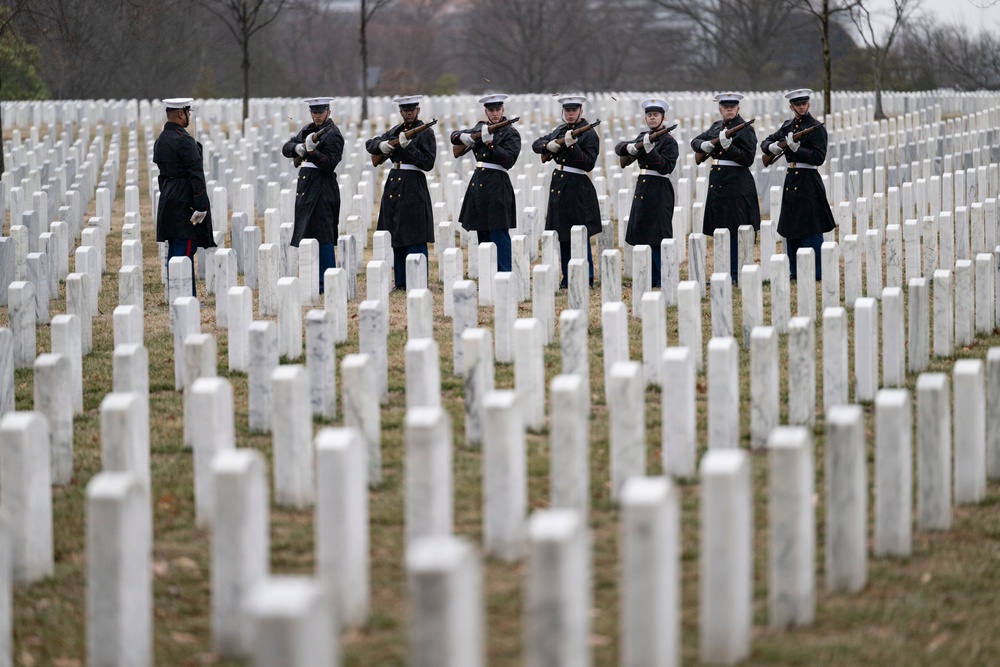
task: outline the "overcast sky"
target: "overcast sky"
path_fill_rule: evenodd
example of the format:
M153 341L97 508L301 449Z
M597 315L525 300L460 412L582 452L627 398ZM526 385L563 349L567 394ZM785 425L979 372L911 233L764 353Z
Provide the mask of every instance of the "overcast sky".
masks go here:
M921 12L926 15L932 16L949 23L959 21L975 32L983 28L995 31L1000 29L1000 3L983 9L976 7L989 4L989 0L923 0L921 4Z

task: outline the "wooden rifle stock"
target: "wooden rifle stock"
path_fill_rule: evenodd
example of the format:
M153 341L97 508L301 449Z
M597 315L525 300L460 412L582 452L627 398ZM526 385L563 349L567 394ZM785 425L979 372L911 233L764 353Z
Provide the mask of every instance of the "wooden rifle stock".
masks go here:
M586 132L596 127L602 123L601 119L598 119L592 123L589 123L572 131L572 137L577 138ZM549 161L556 155L547 151L541 154L541 162L544 163ZM561 146L565 146L565 136L554 139Z
M321 128L312 134L312 138L314 142L318 143L319 141L334 125L332 124ZM296 154L293 159L293 163L296 168L300 167L304 158Z
M499 121L499 122L488 126L490 134L494 134L498 130L509 125L511 125L519 121L520 117L515 117L511 119ZM472 149L472 146L467 146L464 144L453 145L453 153L455 158L459 158ZM482 132L480 131L470 134L474 142L481 140Z
M670 132L677 127L677 123L671 126L663 128L649 134L649 138L651 142L654 142L664 135ZM626 155L619 156L620 167L624 168L628 166L638 159L638 155L633 156L633 155L626 153ZM643 143L643 139L632 142L638 149Z
M406 131L404 133L408 139L412 139L414 136L436 124L439 121L435 118L430 121ZM388 154L384 154L380 152L371 156L372 166L379 166L388 159ZM389 144L394 148L399 147L399 140L398 136L389 140Z
M810 127L793 134L793 139L797 142L803 137L807 136L817 129L823 126L821 122L816 125ZM784 150L781 154L775 155L769 152L762 153L762 161L764 166L767 167L784 155ZM776 143L783 149L787 148L787 141L783 139Z
M753 124L755 122L755 118L741 124L727 130L726 131L727 138L731 138L748 126ZM695 158L696 164L701 164L708 159L710 154L699 151L695 151ZM709 141L716 147L719 143L719 137L716 137Z

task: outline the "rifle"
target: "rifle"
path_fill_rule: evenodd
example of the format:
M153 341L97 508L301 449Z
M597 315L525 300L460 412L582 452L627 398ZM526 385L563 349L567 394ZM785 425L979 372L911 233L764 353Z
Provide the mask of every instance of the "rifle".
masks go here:
M317 142L335 125L331 124L321 128L312 134L312 138L314 142L319 143ZM293 163L296 168L300 167L305 157L296 154L293 159Z
M491 125L488 125L489 133L494 134L497 130L520 121L519 116L508 120L503 120ZM473 147L463 144L453 145L453 153L455 158L459 158L468 152ZM472 139L475 141L481 140L482 134L482 130L471 134Z
M408 139L412 139L417 134L427 129L436 124L438 121L436 118L431 121L422 124L404 132ZM384 154L380 152L371 156L372 166L379 166L388 159L388 154ZM389 140L389 144L394 148L399 147L399 141L398 136Z
M793 140L798 141L825 124L821 122L816 125L810 127L793 134ZM784 151L778 155L774 155L769 152L764 152L762 155L762 161L764 166L767 167L784 155ZM787 141L783 139L776 143L783 149L787 148Z
M656 141L665 134L670 132L677 127L677 123L673 125L656 131L649 134L649 139L652 143ZM638 158L638 154L634 156L627 153L625 155L619 156L620 165L623 169L633 163ZM641 139L631 143L637 146L637 148L643 144L643 140Z
M577 138L586 132L600 125L602 121L598 118L596 121L580 127L572 131L572 137ZM556 155L547 151L541 154L541 159L542 163L548 162ZM565 142L564 136L554 140L561 146L564 146Z
M726 134L727 138L731 138L748 126L752 125L755 121L755 118L744 122L741 124L726 130ZM701 164L708 159L710 154L699 151L695 151L695 158L696 164ZM716 147L719 143L719 137L716 137L709 141Z

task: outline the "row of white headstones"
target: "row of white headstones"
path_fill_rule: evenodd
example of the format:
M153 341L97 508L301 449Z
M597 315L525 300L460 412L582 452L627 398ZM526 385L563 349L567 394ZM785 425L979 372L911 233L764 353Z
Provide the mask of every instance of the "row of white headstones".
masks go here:
M296 508L316 503L318 582L268 578L266 465L256 452L235 449L231 384L216 375L215 337L200 333L199 304L191 294L186 259L174 259L169 275L177 389L185 390L185 441L194 448L197 521L213 527L213 638L220 654L252 653L260 664L327 664L337 651L334 627L363 623L368 611L366 481L380 483L380 403L387 399L386 349L391 238L376 231L367 272L367 300L358 305L359 352L341 359L344 429L325 429L312 440L311 414L337 419L335 344L345 340L354 271L329 270L325 308L305 315L305 366L279 365L279 357L302 358L302 304L318 305L316 248L308 241L296 260L299 274L274 280L277 323L252 320L252 291L238 282L231 248L211 253L218 327L228 330L231 370L248 370L251 429L274 432L274 500ZM530 269L529 239L515 234L515 271L467 281L453 223L446 223L439 252L445 309L453 320L453 369L465 377L466 442L484 447L484 551L503 560L530 556L528 653L548 664L582 664L588 651L588 546L589 295L582 230L574 232L568 309L559 313L563 368L550 384L553 508L526 520L524 431L545 426L544 345L555 342L555 287L559 244L542 234L542 262ZM623 650L626 656L677 657L677 497L670 478L645 479L644 384L664 382L663 471L679 477L695 476L694 377L701 372L705 237L687 236L688 281L678 281L679 249L671 239L663 244L665 290L649 290L649 248L624 249L632 255L633 314L643 319L643 365L628 360L628 311L622 301L620 249L601 251L602 321L613 494L623 508L627 563L623 573ZM849 402L846 315L840 304L837 251L845 253L845 305L855 307L856 400L876 399L878 443L887 465L876 464L876 555L909 552L910 399L905 391L877 389L877 298L883 302L883 386L898 386L929 362L930 311L918 239L906 248L909 295L907 368L902 294L892 277L901 271L898 224L885 227L886 287L879 290L882 252L866 252L868 297L852 300L850 242L824 246L823 317L823 405L828 430L827 525L843 528L828 534L828 587L854 591L864 583L866 494L862 416ZM11 333L0 333L0 412L13 409L13 367L35 366L35 413L10 413L0 424L0 456L11 457L0 484L0 503L8 512L14 580L26 584L52 572L50 483L65 483L72 474L72 418L82 407L81 357L90 350L109 216L90 219L92 244L75 248L76 273L66 275L67 313L52 317L52 352L35 357L34 332L52 292L47 256L62 260L52 236L37 239L42 251L24 257L30 280L13 282L8 290ZM115 324L114 391L102 401L102 472L88 489L88 648L91 660L148 660L151 633L148 368L143 343L142 251L137 225L124 229ZM440 402L440 356L433 335L433 304L422 256L408 257L406 436L408 562L414 607L413 658L436 664L477 664L482 658L482 615L475 549L451 536L451 426ZM775 517L772 554L793 553L795 563L781 561L771 581L771 622L780 627L810 622L813 613L811 426L815 417L815 292L808 253L801 256L797 317L791 319L786 257L770 254L772 326L763 327L761 265L741 265L744 344L751 347L751 442L771 446L773 483L792 519ZM749 651L750 535L748 462L740 449L738 360L728 270L711 276L712 338L707 345L709 452L700 463L703 494L702 657L710 662L735 660ZM995 255L982 253L934 273L934 354L951 356L953 346L995 326ZM918 528L947 528L952 508L948 377L932 374L918 380ZM987 451L983 363L963 360L955 368L956 416L955 502L976 502L985 490L986 455L996 474L995 424ZM778 426L778 333L788 332L790 402L787 428ZM313 632L316 656L272 655L282 633ZM515 363L514 392L494 389L493 360ZM667 347L666 320L671 293L676 301L680 347ZM494 330L478 328L479 306L490 294L495 308ZM469 236L479 266L491 266L496 249ZM718 234L715 268L728 264L727 234ZM531 294L533 318L517 319L517 305ZM999 395L996 360L990 355L990 397ZM340 257L357 250L357 238L345 237ZM744 229L742 258L752 258ZM49 439L51 449L29 447ZM102 595L124 589L124 598Z

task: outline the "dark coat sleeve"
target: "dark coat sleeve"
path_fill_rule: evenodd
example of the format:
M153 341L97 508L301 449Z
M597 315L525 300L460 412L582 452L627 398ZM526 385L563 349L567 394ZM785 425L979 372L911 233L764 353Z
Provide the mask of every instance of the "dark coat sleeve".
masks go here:
M801 139L799 151L793 151L785 148L785 154L788 161L809 164L817 166L824 164L828 138L826 127L820 126L819 128ZM761 144L761 149L766 152L772 143L783 140L793 128L793 123L790 119L784 123L778 131L768 136ZM814 118L811 123L800 129L805 129L819 124Z
M306 159L313 163L323 173L333 173L343 157L344 139L342 134L338 127L335 126L322 137L315 151L311 154L307 153Z
M752 126L748 126L732 137L732 143L729 148L723 149L720 145L716 145L710 156L712 158L733 161L743 166L748 167L752 165L756 150L756 135ZM694 151L700 151L700 145L705 141L710 141L720 135L724 124L718 120L706 131L691 140L691 146ZM740 119L738 123L734 121L734 125L738 125L744 122Z
M572 147L562 149L559 153L555 154L556 161L560 164L581 169L588 172L593 170L600 152L600 140L596 131L590 130L581 135Z
M558 154L560 158L558 162L565 165L581 169L589 172L594 168L599 152L599 141L595 135L592 136L588 133L582 137L571 148L565 148Z
M535 140L532 144L532 151L537 154L542 154L547 152L546 145L551 141L565 134L566 125L564 124L557 127L554 131Z
M385 133L384 133L366 141L365 147L368 152L373 155L380 155L381 153L379 145L383 141L389 140L395 137L402 125L397 125Z
M424 171L432 171L436 157L436 139L432 128L428 128L415 135L406 149L397 146L389 155L388 159L393 162L404 162L415 166ZM365 145L366 150L373 155L381 155L380 142L397 138L403 131L403 124L398 124L385 133L368 140Z
M450 143L453 145L464 145L460 138L461 134L472 134L480 130L478 129L484 124L480 121L474 128L468 129L461 129L451 132L450 137Z
M311 154L307 154L304 159L314 164L323 173L333 173L343 157L344 138L340 130L331 120L327 122L333 127L321 138L316 150ZM298 144L304 143L307 136L327 125L317 127L313 124L309 124L301 130L284 144L282 148L282 155L287 158L295 158L297 154L295 149Z
M190 181L193 195L193 206L196 211L210 211L210 201L207 191L206 180L204 174L202 146L190 136L188 141L183 141L184 151L184 163L188 171L188 177Z
M593 169L600 152L600 140L596 130L583 133L572 147L565 148L554 154L554 158L557 163L576 168L582 169L589 172ZM532 144L533 153L542 154L547 152L546 145L551 141L564 136L568 128L567 124L561 124L551 133L535 140ZM586 119L580 118L579 126L587 124Z
M511 126L499 129L498 134L494 135L494 141L487 145L480 144L475 147L484 150L486 159L508 169L513 167L519 156L521 148L521 138L519 132ZM477 150L477 155L482 151Z
M676 140L668 132L654 143L654 149L650 154L640 150L638 157L638 162L641 168L654 170L661 174L667 174L672 172L676 164L679 154L679 148Z
M398 148L392 152L393 156L402 155L406 157L405 161L424 171L429 171L433 169L436 157L436 138L432 127L416 134L406 148Z
M783 140L785 138L791 125L791 121L786 121L777 131L767 136L760 144L761 151L765 153L769 151L770 144Z
M641 146L635 160L641 168L653 170L663 174L672 173L679 155L678 144L672 135L668 133L659 138L654 144L654 150L647 154ZM615 148L615 153L620 156L630 155L627 150L627 145L635 143L641 143L645 135L649 134L646 130L638 134L634 139L619 142Z
M286 158L293 158L296 156L295 147L299 144L304 143L305 137L307 133L306 131L308 127L302 129L286 142L282 147L282 155Z
M789 162L803 163L818 166L824 163L827 150L827 145L828 137L826 128L821 126L810 134L801 139L799 149L795 152L786 150Z
M631 157L631 155L628 151L627 146L634 143L639 142L639 151L636 156L636 159L644 153L641 143L643 136L649 132L643 131L638 134L633 140L623 140L617 143L614 149L616 155L624 157Z
M498 129L494 136L493 141L489 144L484 144L478 139L472 147L478 159L483 159L509 169L514 165L520 153L521 147L521 138L519 132L511 125ZM472 128L453 131L450 136L451 145L463 145L460 136L466 133L470 135L483 130L487 121L480 121Z
M699 152L701 151L700 146L705 141L710 141L718 136L721 130L722 124L720 120L712 124L709 129L692 139L690 143L692 150Z
M725 149L718 146L711 156L715 158L733 161L745 167L752 166L756 150L756 135L752 126L748 126L732 137L732 143L729 148Z

